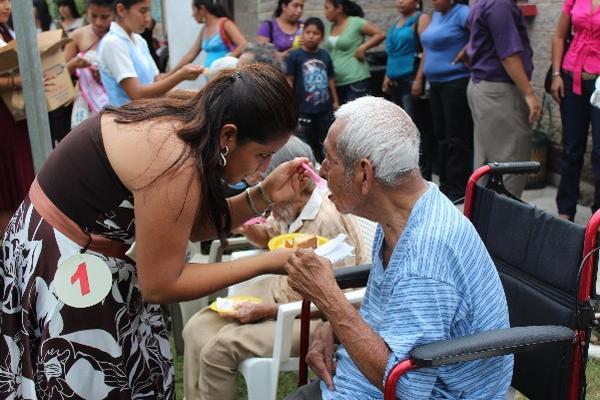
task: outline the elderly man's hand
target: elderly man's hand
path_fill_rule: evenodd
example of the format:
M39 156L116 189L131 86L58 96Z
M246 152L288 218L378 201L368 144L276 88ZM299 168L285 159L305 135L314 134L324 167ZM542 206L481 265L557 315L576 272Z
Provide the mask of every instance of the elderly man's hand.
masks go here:
M284 267L288 275L288 283L294 290L304 297L319 305L320 300L326 300L333 290L339 290L333 274L333 270L331 264L326 258L317 256L313 250L298 249L288 260Z
M334 358L334 332L329 322L326 322L315 331L313 339L306 357L306 362L319 378L323 380L331 390L334 390L333 377L335 375L336 365Z
M277 312L277 305L266 305L249 302L242 302L237 304L235 310L231 312L220 313L220 316L229 320L233 320L243 324L253 323L270 317L273 312Z

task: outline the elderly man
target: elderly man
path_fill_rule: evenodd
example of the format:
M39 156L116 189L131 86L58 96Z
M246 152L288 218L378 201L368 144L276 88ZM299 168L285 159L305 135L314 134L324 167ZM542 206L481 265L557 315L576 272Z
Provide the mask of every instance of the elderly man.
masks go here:
M339 211L358 215L379 223L373 249L373 266L368 282L364 301L359 311L346 301L334 278L329 263L309 250L298 250L289 260L286 266L290 286L314 302L328 319L315 333L307 359L311 367L321 379L301 388L290 399L381 399L383 386L393 366L407 357L410 350L419 345L483 331L509 327L506 299L495 267L475 229L439 190L435 184L424 181L418 168L419 134L414 124L401 108L383 99L364 97L341 106L325 142L326 158L322 169L328 180L332 199ZM402 377L397 388L397 397L404 399L454 398L469 399L503 399L512 378L513 357L506 356L441 367L415 370ZM334 338L342 344L334 352Z
M185 342L184 363L184 381L185 395L187 399L204 399L227 400L236 398L235 376L238 364L248 357L272 356L275 327L275 320L278 310L278 304L301 300L301 296L290 289L285 275L261 280L241 290L238 294L257 296L263 300L262 304L242 303L234 312L221 315L207 308L194 315L186 325L183 332ZM354 255L340 262L338 266L351 265L368 262L365 258L359 230L353 217L340 214L327 197L327 189L316 188L313 183L309 185L301 196L294 201L276 204L265 224L249 225L243 229L248 239L260 247L266 247L270 238L284 233L303 232L331 238L343 233L347 235L347 242L355 247ZM279 157L288 157L293 158L298 139L294 138ZM295 339L292 351L297 355L300 327L299 319L294 323ZM319 326L320 320L314 320L315 328ZM301 146L308 146L300 141Z

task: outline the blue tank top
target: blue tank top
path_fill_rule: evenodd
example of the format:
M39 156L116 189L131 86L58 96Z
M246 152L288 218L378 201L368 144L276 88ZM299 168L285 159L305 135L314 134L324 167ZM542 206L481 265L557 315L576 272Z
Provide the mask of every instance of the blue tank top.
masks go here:
M210 68L212 64L215 60L223 57L230 53L230 50L227 46L222 40L219 30L207 40L205 38L202 34L202 47L206 54L206 57L204 63L204 67Z
M397 19L387 32L386 41L386 49L388 56L387 60L386 75L391 79L397 79L412 76L414 61L416 53L414 25L422 13L417 12L406 20L401 27L397 27L398 21Z

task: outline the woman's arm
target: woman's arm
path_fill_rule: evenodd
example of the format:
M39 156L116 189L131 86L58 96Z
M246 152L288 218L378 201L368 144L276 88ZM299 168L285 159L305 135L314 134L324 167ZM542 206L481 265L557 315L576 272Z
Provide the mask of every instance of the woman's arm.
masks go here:
M552 87L551 91L553 99L557 102L560 103L562 97L564 97L564 83L560 74L562 61L564 57L565 47L565 42L568 34L571 27L570 16L564 13L561 13L555 32L552 39Z
M361 29L361 33L365 36L369 36L369 39L364 42L357 50L355 54L356 58L360 59L360 60L364 59L365 52L370 49L380 44L385 38L385 32L373 23L367 21Z
M328 81L328 86L331 94L334 111L338 109L340 105L336 87L334 78L329 78Z
M159 80L152 83L142 85L137 78L126 78L120 81L119 83L128 96L134 100L142 98L150 98L162 96L175 87L176 85L185 80L195 80L200 74L204 72L204 67L188 64L180 69Z
M184 55L174 68L168 72L171 74L179 70L184 66L192 62L198 55L202 49L202 39L203 29L202 29L194 42L192 46Z
M4 90L9 91L16 89L21 88L22 84L22 82L19 74L14 74L16 75L8 76L4 76L0 77L0 90Z
M229 37L236 47L231 52L231 56L235 57L239 57L247 46L247 40L233 21L230 20L226 21L224 26L225 32Z
M297 198L301 194L309 179L305 174L305 170L301 166L301 164L311 162L306 158L302 157L284 163L279 166L266 177L261 183L266 194L272 201L276 203ZM231 216L231 230L235 229L241 226L243 223L256 216L250 205L245 192L227 199ZM192 230L190 239L194 242L212 239L216 238L216 232L213 226L207 221L198 221L197 219ZM249 188L249 193L258 212L262 212L266 210L268 206L258 192L258 185Z
M426 53L423 47L422 52L418 68L416 72L414 81L411 90L413 96L418 97L422 95L424 75L424 69ZM425 30L431 22L431 18L428 14L422 13L419 19L417 28L419 39L420 40L421 35Z
M247 258L227 263L203 264L185 263L185 253L193 222L196 216L201 197L201 193L194 162L187 162L176 171L165 173L153 183L133 192L134 196L136 227L136 258L140 290L145 300L151 303L167 303L198 298L222 288L263 273L281 273L284 263L291 251L270 252L253 258Z

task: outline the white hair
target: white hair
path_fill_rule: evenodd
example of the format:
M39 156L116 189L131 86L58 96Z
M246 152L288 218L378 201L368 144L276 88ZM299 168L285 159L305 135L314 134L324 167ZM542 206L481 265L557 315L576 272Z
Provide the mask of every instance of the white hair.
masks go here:
M336 140L336 149L347 171L352 171L357 161L361 158L368 158L374 167L375 178L387 186L393 186L397 184L400 177L418 168L419 158L419 131L411 119L402 108L393 103L382 98L366 96L342 105L335 113L335 117L345 123L343 131Z

